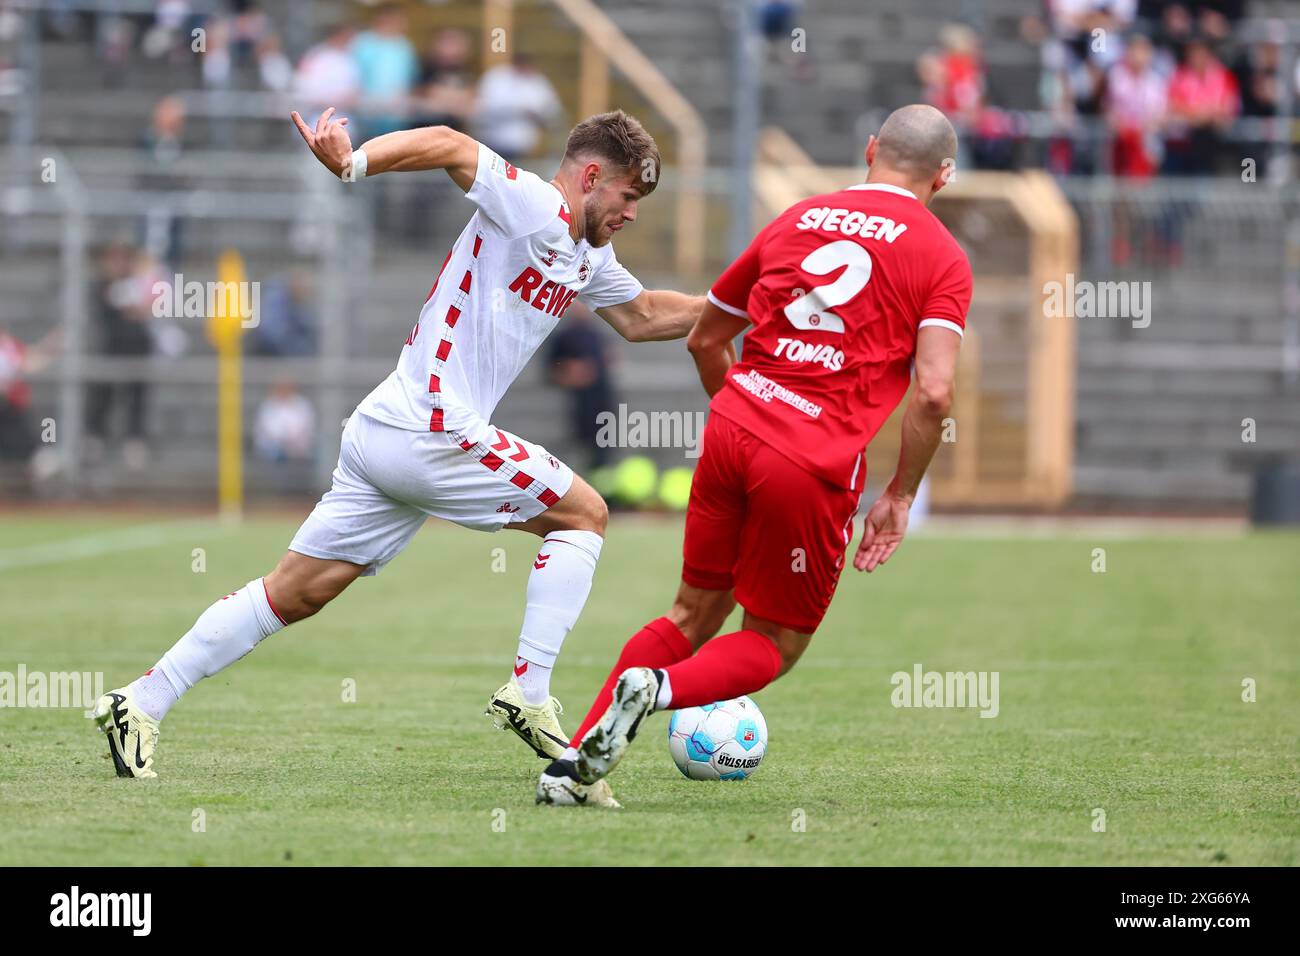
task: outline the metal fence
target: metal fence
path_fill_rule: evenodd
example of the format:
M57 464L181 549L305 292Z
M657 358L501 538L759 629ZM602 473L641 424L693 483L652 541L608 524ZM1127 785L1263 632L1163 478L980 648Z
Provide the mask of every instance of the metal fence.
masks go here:
M0 184L0 318L16 335L29 341L59 324L65 329L64 351L53 367L33 378L33 417L55 419L62 474L35 490L45 494L156 495L207 500L215 481L215 363L198 320L186 320L192 347L184 355L104 356L93 342L95 257L105 241L160 209L186 223L184 277L208 281L223 247L242 249L251 279L265 281L296 266L310 275L320 338L312 354L291 358L249 356L244 367L248 405L285 376L296 380L310 396L317 412L317 454L313 464L252 475L251 492L315 493L326 484L340 425L356 401L388 373L446 247L471 211L461 196L435 191L442 178L390 177L347 191L306 158L277 161L274 192L263 185L234 190L226 178L241 162L237 152L195 154L187 161L213 185L167 194L101 184L115 178L112 154L87 175L57 150L12 150ZM1080 280L1150 282L1155 312L1148 328L1123 321L1078 321L1076 489L1087 499L1243 501L1258 457L1300 448L1300 198L1292 188L1227 181L1159 180L1143 184L1091 177L1060 182L1080 218ZM680 276L662 250L674 247L672 202L646 202L638 225L619 238L619 257L649 284L700 291L724 264L730 180L727 170L714 169L704 179L710 254L695 276ZM98 385L144 381L155 391L150 418L155 459L144 473L90 463L84 433L86 406ZM631 407L700 411L705 403L680 344L627 346L614 372ZM501 410L503 423L566 454L563 398L545 385L544 353L516 385ZM958 230L978 263L1000 249L998 229L975 213ZM424 234L412 239L384 210L403 210L431 188L435 211ZM1238 435L1244 417L1261 422L1259 442L1244 447ZM46 160L58 170L54 182L41 181ZM673 170L667 169L661 189L671 197Z
M310 270L318 335L309 359L252 358L245 360L245 379L252 390L263 389L289 374L315 393L319 444L329 446L349 408L340 387L349 381L373 378L374 368L357 368L350 360L349 317L361 310L360 295L367 285L373 250L369 214L362 201L345 203L325 177L303 176L293 191L210 189L160 191L126 187L90 189L70 158L56 149L11 146L0 185L0 265L7 280L0 315L16 337L31 341L57 326L62 331L58 361L34 379L33 415L50 418L62 467L47 491L76 495L88 482L85 422L95 387L140 383L157 390L178 412L172 421L183 421L185 408L203 409L217 375L206 337L207 300L202 315L166 313L178 334L175 347L143 355L106 354L98 349L92 295L97 286L95 258L108 243L145 232L145 223L161 221L186 230L184 257L157 275L204 287L217 280L217 257L224 248L239 249L247 261L247 281L260 286L277 273L296 267ZM165 467L168 445L184 444L184 436L158 436ZM248 166L259 157L223 154L221 162ZM321 460L311 481L318 483L332 464ZM121 485L149 488L149 481L127 477Z

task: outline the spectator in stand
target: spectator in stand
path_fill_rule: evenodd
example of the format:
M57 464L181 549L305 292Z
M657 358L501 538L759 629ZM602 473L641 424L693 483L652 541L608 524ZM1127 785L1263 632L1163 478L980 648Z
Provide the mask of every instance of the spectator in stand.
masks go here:
M247 65L255 61L259 47L267 36L273 33L274 28L267 15L255 0L229 0L233 13L230 30L230 43L232 58L237 66Z
M1092 62L1103 71L1119 59L1122 52L1122 35L1133 23L1137 13L1137 0L1048 0L1049 17L1053 34L1066 49L1071 61L1071 69L1084 62Z
M190 38L184 29L191 16L189 0L156 0L153 24L149 27L142 40L141 47L145 55L152 58L168 57L173 65L178 65L183 57L189 53Z
M947 24L940 29L941 52L927 51L918 63L918 73L922 79L928 101L945 112L955 124L969 127L974 124L982 107L985 85L985 76L980 54L978 37L973 30L963 25Z
M229 20L224 16L214 15L205 21L203 38L204 50L199 59L203 84L208 87L223 88L229 85L232 72L232 56L230 43L231 29Z
M158 100L151 115L150 126L144 137L143 148L147 155L148 165L167 169L179 159L182 151L186 118L184 102L177 95L167 95Z
M405 127L409 97L418 76L419 64L412 45L406 35L407 20L403 7L393 3L386 3L377 8L370 28L356 37L352 45L351 52L358 69L365 121L364 135L358 137L357 142Z
M164 192L183 192L189 189L189 177L180 169L184 148L186 113L184 103L178 96L168 95L158 101L152 114L150 125L141 142L143 157L137 176L137 186L144 190ZM182 252L183 227L181 219L173 215L169 206L163 204L146 210L143 228L143 245L153 257L174 270L179 269Z
M1021 34L1028 42L1042 42L1042 101L1053 114L1059 130L1048 145L1047 166L1057 172L1092 173L1100 163L1100 143L1094 131L1104 107L1106 71L1121 58L1123 31L1133 23L1137 10L1137 0L1043 0L1044 19L1032 15L1021 21Z
M284 51L279 36L273 32L269 32L259 40L255 50L255 55L260 83L265 89L275 92L287 92L292 84L294 73L293 65Z
M149 324L153 316L153 283L157 277L147 258L125 243L115 242L104 249L99 262L99 278L94 295L95 318L99 337L99 353L105 356L140 359L153 354L153 339ZM92 460L99 458L110 435L109 418L117 404L125 404L126 416L123 457L129 468L140 470L146 465L148 456L145 440L145 418L149 387L144 380L98 383L88 390L87 428Z
M1106 88L1105 117L1112 136L1111 169L1115 175L1134 178L1150 178L1160 166L1160 132L1165 120L1167 101L1167 80L1154 69L1152 43L1144 35L1135 35L1128 40L1123 59L1109 70Z
M1240 98L1235 77L1218 59L1205 39L1198 37L1188 42L1184 51L1184 62L1174 73L1168 90L1169 134L1166 142L1165 171L1172 174L1196 175L1213 173L1222 146L1223 135L1240 111Z
M1069 60L1064 45L1051 36L1042 18L1032 14L1021 18L1020 34L1025 43L1039 51L1041 73L1039 83L1039 101L1050 117L1054 129L1047 141L1044 161L1046 168L1055 174L1067 175L1076 169L1076 153L1075 144L1080 134L1068 70Z
M314 125L320 111L329 106L335 106L341 111L345 111L354 105L360 92L360 74L350 49L356 34L354 28L349 23L338 23L330 28L322 41L307 50L299 64L294 79L295 92L313 108L314 112L303 111L303 116Z
M1258 179L1267 174L1271 154L1280 148L1266 136L1270 132L1276 132L1275 126L1267 121L1279 116L1281 109L1281 86L1279 82L1282 60L1282 42L1288 30L1283 22L1273 21L1268 26L1269 39L1251 44L1240 52L1233 71L1240 92L1242 117L1250 121L1250 128L1245 131L1245 142L1241 143L1243 156L1256 160L1255 174Z
M99 14L96 25L96 43L102 69L103 82L106 87L114 88L122 86L125 82L136 30L128 16L106 11Z
M788 49L792 31L795 25L795 17L799 7L797 0L762 0L759 9L759 21L760 29L766 41L770 44L781 44Z
M311 460L314 455L316 418L312 404L298 390L294 382L286 379L278 383L257 408L253 432L254 452L263 460L278 462Z
M561 116L561 105L553 87L527 54L516 52L510 63L498 65L488 70L481 78L478 91L475 122L479 140L506 159L516 162L531 156L540 144L545 127Z
M0 55L0 97L16 97L21 94L26 84L26 79L22 70L15 67L4 57Z
M978 168L1005 169L1012 166L1011 126L1005 113L985 106L985 76L978 36L970 27L948 23L940 31L942 50L924 52L917 62L917 72L929 102L945 112L953 122L963 140L970 146L973 165Z
M1240 53L1233 71L1238 83L1241 99L1241 112L1243 116L1264 118L1278 115L1280 102L1278 80L1281 61L1281 44L1278 39L1271 39L1251 44ZM1270 35L1285 37L1286 29L1285 24L1273 23L1270 27Z
M28 470L28 478L35 482L57 471L57 456L51 448L48 455L41 455L38 430L32 418L30 389L26 380L28 376L38 373L52 363L61 345L61 330L57 328L30 347L0 327L0 463L22 463Z
M256 83L274 89L281 89L275 84L284 82L285 74L291 67L280 48L272 23L260 6L252 0L230 0L231 16L212 16L205 24L207 49L202 58L202 73L205 84L217 87L230 87L238 72L241 78L248 76L245 71L254 66L256 70ZM253 81L242 79L245 86Z
M264 290L260 321L250 336L250 351L254 354L281 357L305 356L316 353L316 319L313 304L313 288L309 274L301 270L294 270L287 279L276 279L267 283Z
M1117 176L1134 179L1148 179L1157 172L1161 159L1161 131L1166 118L1168 79L1154 67L1154 47L1146 36L1135 34L1127 40L1123 59L1109 69L1106 86L1105 117L1109 133L1110 171ZM1179 254L1176 238L1180 217L1179 211L1172 207L1162 211L1154 230L1144 220L1133 221L1126 203L1118 203L1110 210L1113 222L1111 249L1112 262L1119 267L1129 264L1136 250L1147 262L1169 260Z
M422 63L416 95L416 108L418 112L418 125L444 125L463 132L467 129L474 107L475 95L473 74L469 66L471 46L471 39L465 31L449 28L437 31L432 37Z
M796 50L794 31L798 25L798 16L801 12L802 0L764 0L760 4L758 14L760 31L764 38L768 54L787 67L794 79L803 82L811 81L815 76L813 60L806 47Z
M1179 50L1193 35L1198 33L1216 42L1230 38L1236 24L1244 16L1245 0L1142 0L1139 4L1139 16L1153 25L1158 25L1157 44Z

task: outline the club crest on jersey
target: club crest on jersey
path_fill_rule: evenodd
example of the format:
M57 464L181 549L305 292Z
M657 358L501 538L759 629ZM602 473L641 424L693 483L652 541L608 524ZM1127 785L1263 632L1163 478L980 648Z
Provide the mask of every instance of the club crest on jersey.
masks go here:
M588 256L584 253L578 272L578 277L579 281L585 283L589 278L591 274L591 264Z
M490 167L491 171L509 180L516 180L518 175L518 169L499 155L494 155Z

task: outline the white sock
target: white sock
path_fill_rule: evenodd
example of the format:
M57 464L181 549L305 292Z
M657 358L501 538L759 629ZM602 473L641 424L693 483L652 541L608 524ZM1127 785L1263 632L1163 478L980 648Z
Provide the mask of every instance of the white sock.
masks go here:
M213 676L248 653L262 640L286 626L270 605L263 582L260 578L216 602L203 612L194 625L163 657L153 669L155 675L161 673L170 685L177 699L204 677ZM146 691L141 707L147 697L165 713L175 701L164 702L161 696ZM148 675L135 683L149 679L152 687L153 675ZM162 715L146 710L160 719Z
M524 689L529 704L541 703L549 694L549 676L565 638L575 623L588 597L603 541L595 532L566 530L549 533L545 538L529 577L526 595L527 603L516 657L529 663L529 672L537 665L537 679Z
M655 704L655 710L660 711L667 709L671 706L672 694L669 677L666 670L661 669L657 671L660 682Z
M532 705L537 705L545 701L550 696L549 685L552 668L538 663L517 657L514 670L515 678L523 692L526 702Z
M142 709L155 719L161 720L180 697L160 667L155 666L131 683L128 687Z
M573 747L567 747L560 759L576 761L578 754L578 750Z

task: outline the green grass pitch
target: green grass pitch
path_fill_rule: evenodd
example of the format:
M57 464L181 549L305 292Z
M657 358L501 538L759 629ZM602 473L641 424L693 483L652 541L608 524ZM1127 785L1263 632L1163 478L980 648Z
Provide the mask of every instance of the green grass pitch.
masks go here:
M542 763L480 713L511 663L535 539L512 532L489 536L432 523L382 575L360 581L327 611L266 641L252 655L190 693L164 722L155 781L118 781L101 740L79 709L0 709L0 864L310 865L315 864L1296 864L1300 833L1297 755L1300 751L1300 535L1131 539L915 537L875 576L846 572L828 619L796 671L756 696L771 728L768 758L752 780L704 784L680 778L666 751L666 716L655 716L612 781L623 812L537 808L532 790ZM261 517L229 529L216 522L119 516L23 518L10 513L0 530L0 671L104 671L107 688L127 682L157 659L209 603L273 566L297 523ZM681 524L614 517L589 606L559 660L553 684L573 728L627 635L666 608L679 576ZM1000 714L984 720L974 710L894 708L889 677L920 662L926 670L999 672ZM1092 572L1096 547L1105 548L1106 573ZM1245 678L1255 680L1257 701L1242 701ZM356 702L343 702L344 681L355 681Z

